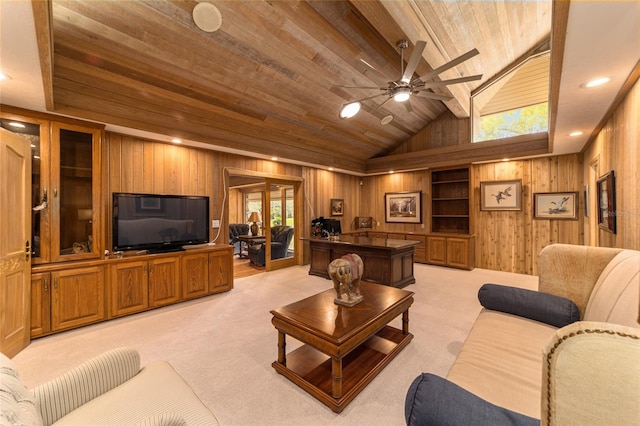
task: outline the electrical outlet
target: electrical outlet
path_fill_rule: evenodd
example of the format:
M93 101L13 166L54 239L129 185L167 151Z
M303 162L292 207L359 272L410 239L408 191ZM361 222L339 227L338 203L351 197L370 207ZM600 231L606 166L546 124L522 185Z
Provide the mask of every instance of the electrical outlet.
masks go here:
M218 220L212 220L212 228L219 228L220 226L220 221Z

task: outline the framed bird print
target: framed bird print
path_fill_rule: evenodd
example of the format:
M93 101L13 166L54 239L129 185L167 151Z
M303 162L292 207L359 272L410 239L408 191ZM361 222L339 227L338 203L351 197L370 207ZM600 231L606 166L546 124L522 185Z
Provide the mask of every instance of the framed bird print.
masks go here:
M480 182L481 196L481 210L487 211L496 210L522 210L522 182L519 178L518 180L490 181Z
M578 192L555 192L553 193L534 193L534 219L563 219L578 220Z

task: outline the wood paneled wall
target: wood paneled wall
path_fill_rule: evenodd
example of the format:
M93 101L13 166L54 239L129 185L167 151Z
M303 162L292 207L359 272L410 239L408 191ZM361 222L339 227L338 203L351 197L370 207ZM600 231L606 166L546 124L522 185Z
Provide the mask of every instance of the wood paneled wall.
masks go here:
M640 164L640 80L637 80L631 89L591 144L585 149L584 158L583 179L590 187L591 206L596 206L596 178L614 170L616 178L615 191L616 189L617 229L616 235L601 229L594 223L585 225L585 231L588 240L599 246L624 248L640 250L640 175L638 171ZM597 170L591 171L590 167L597 167ZM592 216L597 216L597 212L593 211Z
M537 255L547 244L558 243L583 244L583 234L582 163L578 154L527 160L471 165L472 205L472 234L476 234L476 267L495 270L528 274L537 274ZM381 224L376 229L401 232L430 232L430 171L411 172L376 176L364 178L361 216L370 215ZM533 220L533 192L576 191L580 192L580 220ZM522 179L522 211L480 211L480 181L507 180ZM422 190L423 225L384 223L384 192Z
M546 246L553 243L583 244L584 201L582 191L582 165L580 153L527 160L472 165L472 181L476 200L471 213L474 218L474 233L476 237L476 266L480 268L537 275L537 260L539 252ZM522 211L480 211L480 181L522 179ZM533 194L540 192L564 192L567 191L579 191L579 205L578 220L561 220L533 219Z
M178 145L169 144L113 133L107 133L105 147L105 169L108 173L104 190L105 197L104 201L106 218L104 231L107 236L106 247L111 247L111 210L112 206L111 193L116 192L127 192L190 195L205 195L210 197L210 218L221 220L221 230L227 230L228 215L222 213L229 210L230 197L224 193L224 169L228 167L281 175L300 177L302 173L302 166L281 163ZM210 235L212 240L222 243L228 242L228 231L218 233L218 229L211 229Z

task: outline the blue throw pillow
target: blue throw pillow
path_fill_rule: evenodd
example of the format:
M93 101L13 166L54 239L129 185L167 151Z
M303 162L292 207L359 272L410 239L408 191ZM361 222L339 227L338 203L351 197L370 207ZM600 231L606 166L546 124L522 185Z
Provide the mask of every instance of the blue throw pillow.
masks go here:
M580 320L580 314L579 309L575 303L566 298L546 293L524 289L494 284L483 284L478 293L478 298L482 306L488 309L507 313L546 323L560 328Z
M539 426L541 421L492 404L444 378L428 373L423 373L414 380L410 387L405 400L405 419L408 426L485 426L517 425L528 426Z

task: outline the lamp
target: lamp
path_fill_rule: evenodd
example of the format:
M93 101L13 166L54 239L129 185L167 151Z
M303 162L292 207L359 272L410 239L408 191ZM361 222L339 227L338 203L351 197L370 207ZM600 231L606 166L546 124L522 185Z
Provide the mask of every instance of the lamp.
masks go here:
M261 220L260 215L259 213L254 211L250 215L248 219L249 222L252 222L250 229L252 236L254 236L258 235L259 228L256 222L260 222Z

